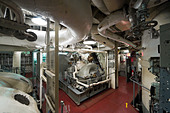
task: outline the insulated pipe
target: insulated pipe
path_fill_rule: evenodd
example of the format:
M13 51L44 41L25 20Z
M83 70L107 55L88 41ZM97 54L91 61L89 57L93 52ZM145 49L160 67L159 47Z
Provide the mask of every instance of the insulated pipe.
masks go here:
M137 0L133 6L134 9L138 9L141 5L143 1L144 0Z
M85 45L85 48L89 48L91 51L93 49L92 46Z
M118 35L113 33L114 32L111 32L108 30L107 29L112 26L117 24L118 23L123 20L125 20L123 13L123 11L117 11L113 13L105 18L98 26L98 31L101 36L112 39L113 40L120 42L133 47L136 48L137 46L131 42Z
M112 49L116 47L115 46L114 42L112 42L104 37L98 34L92 34L92 39L106 46L107 46Z
M100 32L112 26L117 24L119 22L123 20L125 20L124 14L123 11L119 10L119 11L114 12L108 16L104 19L103 20L98 26L98 31Z
M107 46L112 49L115 48L115 43L107 39L107 38L100 35L99 36L97 28L98 26L97 25L93 25L91 31L92 39L106 46Z
M89 87L97 85L110 81L110 78L99 82L90 84Z
M132 42L127 40L122 37L107 30L100 32L99 34L103 36L103 37L107 37L111 39L112 40L116 40L114 41L120 42L133 47L136 48L137 46L133 43Z
M17 22L23 24L24 22L24 16L22 11L20 7L12 1L10 0L0 0L0 4L2 4L11 9L15 14Z
M67 28L67 30L65 33L61 33L61 35L59 31L60 40L59 45L68 45L76 43L81 41L89 34L92 24L92 18L91 5L89 0L49 0L51 1L43 0L20 0L11 0L14 2L18 5L24 9L28 10L35 13L40 14L44 16L48 17L53 20L58 20L59 24L60 24ZM18 45L21 45L23 43L18 43ZM21 41L24 42L26 41Z
M0 81L2 81L1 84L2 86L2 82L9 84L7 85L4 84L4 86L9 86L9 88L11 88L23 91L24 92L28 93L32 92L32 88L33 90L32 86L32 82L27 78L21 75L13 73L7 72L0 72Z
M102 12L107 15L111 14L110 13L105 4L103 1L104 0L92 0L93 4Z
M3 113L40 113L40 112L37 107L37 104L33 97L32 97L28 94L19 90L18 90L11 88L4 87L0 87L0 112Z
M108 15L112 12L120 9L124 7L122 6L126 5L124 4L130 2L127 0L92 0L93 4L102 12L107 15Z
M76 76L75 76L78 71L77 72L77 67L75 65L75 72L73 72L73 77L76 81L78 84L82 85L87 88L91 87L92 86L93 86L104 83L110 81L110 78L107 78L106 80L95 83L90 84L88 85L79 81L77 77L76 79Z
M77 79L75 75L76 75L77 72L78 74L77 67L76 65L75 68L75 72L73 72L73 77L76 81L78 84L82 85L87 88L90 86L79 81L78 82L78 77Z

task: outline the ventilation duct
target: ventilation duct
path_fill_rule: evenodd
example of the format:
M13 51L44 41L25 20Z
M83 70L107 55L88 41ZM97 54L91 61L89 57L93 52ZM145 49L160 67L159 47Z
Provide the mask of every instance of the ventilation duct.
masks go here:
M133 43L129 41L118 35L113 33L114 32L109 31L108 28L109 28L114 25L115 25L121 21L126 19L125 18L123 12L124 11L117 11L113 13L106 17L98 26L98 31L101 36L108 38L112 40L114 40L125 44L133 47L136 48L137 46Z

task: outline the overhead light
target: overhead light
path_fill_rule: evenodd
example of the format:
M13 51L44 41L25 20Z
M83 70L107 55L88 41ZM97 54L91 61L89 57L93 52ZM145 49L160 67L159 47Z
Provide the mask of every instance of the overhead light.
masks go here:
M124 53L129 53L129 50L124 50Z
M43 26L46 25L47 25L47 24L46 20L43 19L39 17L35 17L37 18L32 18L31 21L36 24L39 25Z
M97 43L91 38L91 37L90 35L86 40L84 40L83 44L88 45L93 45Z
M126 56L130 57L132 55L129 53L127 53Z
M65 52L59 52L59 55L67 55L69 53Z
M41 48L42 47L38 45L34 46L37 48Z
M118 49L121 49L121 47L118 47Z

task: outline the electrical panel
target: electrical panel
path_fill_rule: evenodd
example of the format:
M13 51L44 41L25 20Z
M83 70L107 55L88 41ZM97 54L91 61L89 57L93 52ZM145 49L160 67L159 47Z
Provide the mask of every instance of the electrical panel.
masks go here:
M5 71L10 71L12 69L13 63L13 53L11 52L1 52L0 55L0 69L7 70Z
M22 53L21 56L21 68L24 69L25 73L31 73L32 71L32 63L33 63L32 59L33 61L32 54L31 52L28 53Z

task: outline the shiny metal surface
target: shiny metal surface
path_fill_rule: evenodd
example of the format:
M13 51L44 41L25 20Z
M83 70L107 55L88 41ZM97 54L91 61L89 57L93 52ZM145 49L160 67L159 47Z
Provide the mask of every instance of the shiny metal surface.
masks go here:
M117 24L118 23L123 20L125 20L125 18L123 12L124 11L117 11L115 12L114 12L105 18L98 26L98 31L101 36L109 38L112 40L114 40L125 44L133 47L136 48L136 45L129 41L118 35L113 33L114 32L109 31L108 28L112 26Z
M5 72L0 72L0 77L1 85L4 87L14 88L15 89L20 90L24 92L28 93L32 92L32 84L30 80L21 75L13 73ZM4 82L6 84L1 84Z
M40 113L37 107L37 105L34 99L29 95L21 91L10 88L0 87L0 112L3 113ZM26 105L20 102L15 99L14 98L16 94L17 96L17 94L21 95L28 99L29 103L29 105Z
M71 0L73 1L67 0L47 0L49 1L43 0L29 0L25 1L21 0L11 0L14 2L20 6L20 7L36 13L50 18L56 21L57 21L68 29L66 33L65 31L65 34L62 34L63 40L62 39L63 44L70 44L78 42L85 38L86 36L89 32L91 28L92 20L92 16L90 4L89 0ZM70 35L67 35L68 34ZM69 37L66 37L67 36Z
M85 65L79 70L81 71L79 71L77 76L84 78L88 78L92 76L96 76L97 73L102 73L102 71L97 65L93 63L90 63Z

